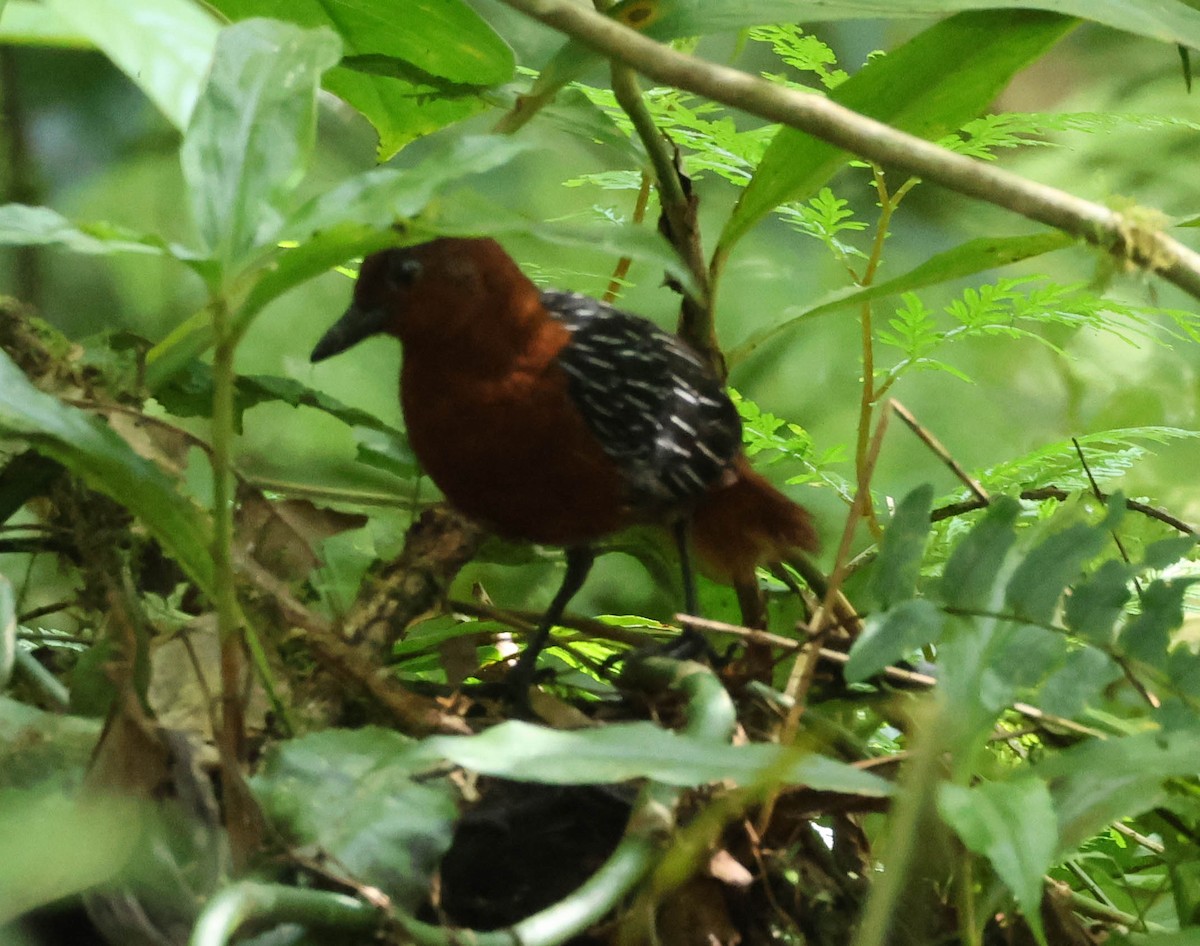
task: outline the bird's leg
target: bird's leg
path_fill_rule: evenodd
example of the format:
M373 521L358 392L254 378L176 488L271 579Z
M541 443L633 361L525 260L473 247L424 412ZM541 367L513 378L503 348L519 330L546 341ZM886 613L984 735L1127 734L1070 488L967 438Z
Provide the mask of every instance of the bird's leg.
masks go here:
M684 596L684 609L687 614L698 615L698 604L695 578L692 566L690 551L690 521L688 517L682 517L673 524L672 531L679 557ZM705 655L712 656L712 651L704 637L692 627L685 627L679 638L669 646L668 651L670 655L679 659L692 659Z
M595 552L589 546L577 546L566 549L566 560L567 566L563 581L545 613L533 637L519 657L517 663L509 673L506 684L518 703L526 703L528 696L528 688L532 685L535 674L537 658L546 645L553 627L561 618L568 603L583 585L595 559Z

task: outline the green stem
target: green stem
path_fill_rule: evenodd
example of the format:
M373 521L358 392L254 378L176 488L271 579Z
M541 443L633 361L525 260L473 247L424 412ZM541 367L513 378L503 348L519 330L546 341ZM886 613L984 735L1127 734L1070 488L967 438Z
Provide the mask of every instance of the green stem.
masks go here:
M222 715L222 745L229 765L241 760L242 712L240 695L243 667L240 627L232 553L234 528L234 500L233 457L235 376L234 365L237 337L231 327L228 303L219 298L212 308L214 334L216 342L214 350L211 459L213 475L213 552L215 599L221 652Z

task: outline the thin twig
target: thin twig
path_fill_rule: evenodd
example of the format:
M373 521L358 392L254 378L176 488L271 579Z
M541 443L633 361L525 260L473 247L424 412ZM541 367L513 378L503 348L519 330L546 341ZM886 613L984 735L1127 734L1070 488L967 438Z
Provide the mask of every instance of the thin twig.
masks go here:
M1174 515L1143 502L1127 499L1125 503L1126 508L1166 525L1183 534L1190 535L1197 535L1197 529ZM931 512L931 521L936 522L985 508L988 504L977 499L972 499L945 505ZM1036 502L1049 500L1066 501L1073 495L1072 491L1053 486L1046 486L1027 489L1018 494L1020 499ZM1106 503L1110 497L1101 491L1097 494L1097 498Z
M936 454L942 461L971 492L980 503L986 505L991 501L985 489L955 459L935 435L919 423L913 414L899 401L892 399L890 405L892 409L930 450Z
M675 616L684 624L703 630L734 635L750 641L763 643L789 650L797 650L805 645L805 641L780 636L759 630L689 615L680 615ZM1019 702L1011 705L1014 711L1039 723L1067 730L1079 735L1103 739L1108 737L1103 732L1045 712L1030 704ZM878 672L881 676L903 685L928 689L937 685L938 681L934 676L887 665ZM821 659L839 665L845 665L849 658L847 654L837 650L821 647L818 652Z
M601 301L612 304L620 293L622 286L632 264L632 256L622 256L618 261L615 267ZM632 216L632 222L639 225L644 219L649 200L651 185L651 178L649 174L643 172Z
M1102 493L1089 465L1078 438L1073 436L1071 440L1078 458L1091 487L1094 496L1104 504L1108 501L1102 498ZM1122 560L1128 565L1132 561L1118 533L1115 528L1110 531L1116 547ZM1136 575L1133 578L1133 585L1139 600L1144 603L1144 592L1141 584Z

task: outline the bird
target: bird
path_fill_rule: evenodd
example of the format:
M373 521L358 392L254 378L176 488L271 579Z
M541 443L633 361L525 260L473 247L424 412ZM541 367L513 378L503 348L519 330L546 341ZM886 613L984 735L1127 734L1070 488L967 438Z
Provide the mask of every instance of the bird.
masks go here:
M536 660L570 600L585 583L599 540L631 525L650 524L669 528L679 549L686 611L696 613L691 549L707 574L757 596L756 568L800 550L816 550L817 539L811 515L752 469L742 449L741 421L720 377L690 346L652 322L582 294L536 287L498 242L485 237L442 237L423 243L380 251L363 259L348 309L317 342L310 359L318 363L380 333L401 342L400 399L410 447L423 469L454 508L505 538L565 548L564 580L507 680L520 699L534 682Z

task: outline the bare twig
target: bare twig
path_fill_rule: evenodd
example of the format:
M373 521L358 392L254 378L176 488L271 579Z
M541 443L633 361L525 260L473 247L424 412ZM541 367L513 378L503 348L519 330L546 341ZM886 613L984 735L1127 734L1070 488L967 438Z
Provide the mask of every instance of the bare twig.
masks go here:
M894 399L889 402L892 409L930 450L935 453L963 484L967 487L980 503L985 505L991 501L986 491L953 457L942 443L930 431L920 424L912 413L898 401Z
M698 629L734 635L750 641L760 642L784 649L798 650L806 645L805 641L784 637L759 630L688 615L676 615L679 620ZM1106 739L1106 734L1068 719L1048 714L1030 704L1017 702L1011 706L1014 711L1041 724L1050 725L1084 736ZM937 685L937 679L929 675L888 665L879 672L881 676L906 686L931 688ZM840 665L848 662L848 655L840 651L822 647L818 653L822 660Z
M1125 501L1126 508L1166 525L1183 534L1196 535L1197 529L1179 518L1161 509L1136 500L1129 499ZM986 507L989 503L974 499L950 504L931 511L931 521L936 522L981 509ZM1053 486L1024 489L1018 496L1024 500L1037 502L1049 500L1065 501L1071 497L1072 491ZM1110 496L1102 491L1097 493L1097 498L1103 502L1107 502Z

